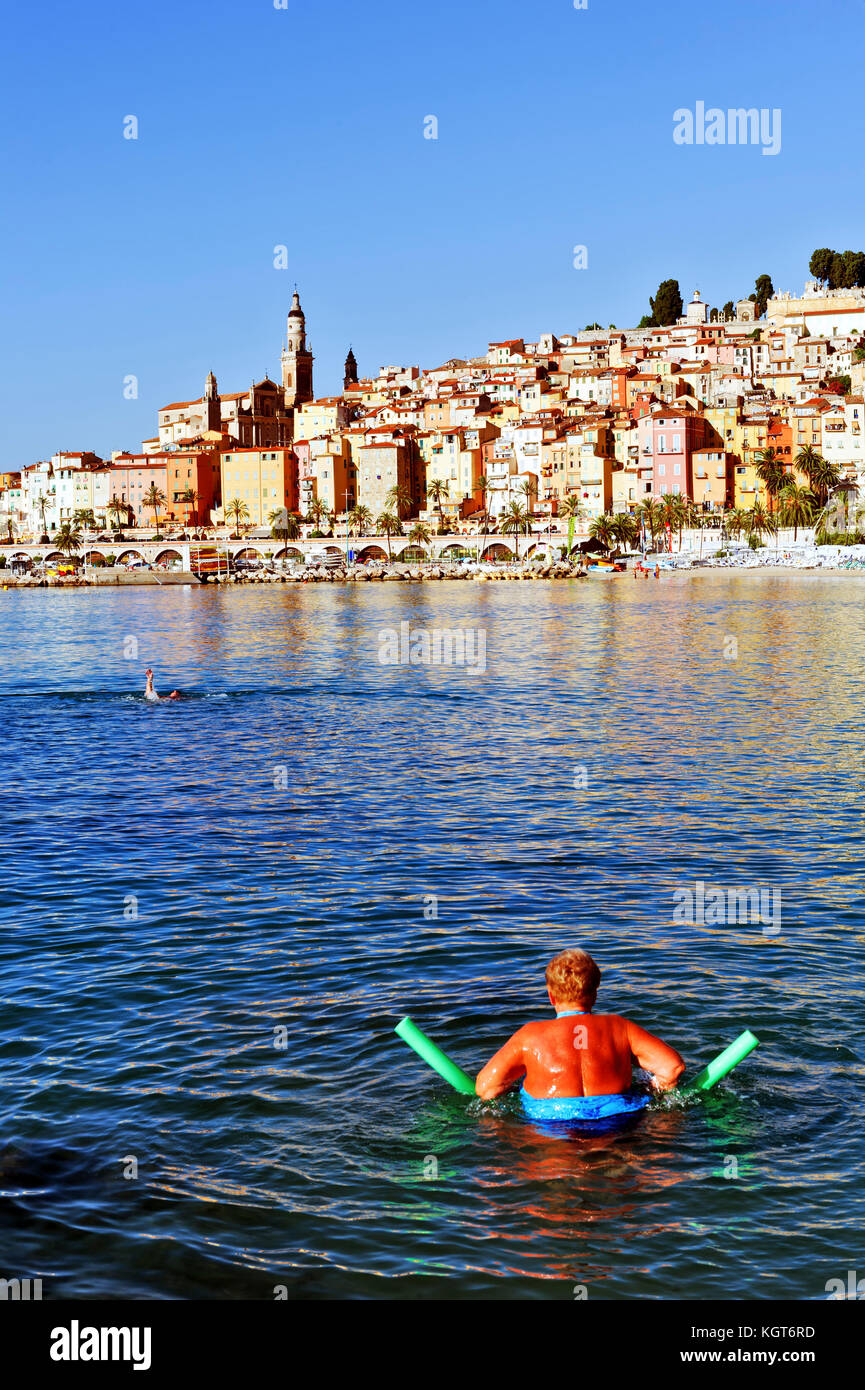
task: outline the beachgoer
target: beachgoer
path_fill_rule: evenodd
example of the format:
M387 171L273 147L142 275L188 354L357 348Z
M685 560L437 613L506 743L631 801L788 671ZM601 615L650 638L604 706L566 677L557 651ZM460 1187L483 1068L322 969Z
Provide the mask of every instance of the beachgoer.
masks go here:
M651 1074L656 1090L671 1090L684 1070L684 1063L679 1053L633 1022L615 1014L593 1014L601 972L589 953L574 947L558 954L545 969L549 1000L557 1015L556 1019L528 1023L518 1030L485 1066L477 1077L476 1092L483 1100L502 1095L522 1079L528 1098L543 1099L598 1096L621 1096L631 1088L633 1062Z

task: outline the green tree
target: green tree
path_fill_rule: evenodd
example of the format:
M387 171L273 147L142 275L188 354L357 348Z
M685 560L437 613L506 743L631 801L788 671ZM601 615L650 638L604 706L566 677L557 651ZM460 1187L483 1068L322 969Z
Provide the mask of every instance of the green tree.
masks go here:
M408 539L413 543L423 546L427 545L431 538L431 532L428 526L423 521L417 521L412 524Z
M54 543L63 555L70 556L80 548L81 540L81 533L68 522L63 522L59 527L54 538Z
M669 279L660 283L655 297L650 299L650 305L655 326L662 326L674 324L683 314L683 303L678 281L674 279Z
M774 528L774 521L759 502L755 502L754 506L747 514L747 533L750 540L753 536L759 540L764 533L772 533Z
M348 517L349 530L354 534L360 537L364 536L373 519L370 509L364 505L355 505L351 510Z
M401 520L394 512L384 511L376 519L375 523L378 533L386 535L387 540L388 560L391 561L391 536L404 534Z
M757 476L764 485L770 501L770 506L773 511L777 509L777 498L784 485L784 480L790 477L780 456L774 447L769 447L755 453Z
M794 542L797 537L799 527L807 527L811 523L815 508L815 499L813 493L807 488L794 484L783 493L780 516L783 524L794 528Z
M826 383L826 389L840 395L849 395L851 392L851 378L849 374L843 374L827 378Z
M629 513L618 513L612 517L611 529L614 541L632 549L639 533L639 526L637 520Z
M759 319L765 315L768 301L774 293L774 289L771 278L768 274L761 274L755 282L755 314Z
M154 521L156 530L155 539L160 539L159 530L159 511L166 503L166 498L164 493L158 489L155 483L152 483L142 500L144 507L154 512Z
M722 316L725 321L731 320L733 318L735 311L735 306L733 301L726 301L722 307Z
M268 519L272 528L271 533L275 539L282 539L285 545L291 540L297 539L300 534L300 523L298 517L283 507L272 510L269 514Z
M656 537L663 528L663 518L661 506L653 498L647 498L640 505L638 513L651 540L651 546L653 550Z
M117 496L113 494L106 508L109 518L113 517L115 525L115 530L119 529L118 524L118 518L124 519L128 525L129 517L129 508L127 504L116 497Z
M320 527L322 523L326 522L330 515L328 506L324 500L319 498L314 498L310 503L307 509L307 515L304 522L314 528Z
M524 495L526 499L525 503L528 521L527 528L527 534L529 533L531 520L533 513L533 500L536 496L537 490L537 479L530 477L518 486L518 491Z
M519 553L518 536L528 526L528 519L524 508L518 501L511 501L500 522L500 529L503 535L513 533L515 537L515 545L518 557Z
M474 490L481 493L481 500L483 531L483 547L480 553L482 555L486 548L487 530L489 522L489 514L487 506L487 499L489 491L489 479L484 473L479 476Z
M811 445L806 445L798 452L795 459L795 467L807 477L818 507L824 507L830 492L838 483L840 474L835 465L829 462Z
M190 515L189 520L191 525L197 525L197 504L200 499L200 493L195 488L190 485L179 494L178 501L190 508Z
M809 272L817 280L828 285L830 278L834 252L829 248L819 248L813 252L809 262Z
M234 521L238 540L240 537L241 526L248 522L250 514L248 506L242 499L234 498L226 505L225 511L226 519Z
M442 507L443 501L448 495L448 489L446 483L439 479L435 479L428 484L426 493L427 497L438 510L439 514L439 535L445 534L443 511Z
M656 326L652 315L643 315L640 320L637 326L638 329L643 329Z
M403 486L398 484L389 489L386 498L387 505L400 518L411 511L412 505L411 493Z
M72 520L74 525L95 530L96 526L96 519L93 510L85 508L75 510Z
M590 537L600 542L608 552L616 541L616 530L614 518L607 513L603 513L590 522L589 531Z
M833 289L843 287L846 270L843 254L834 251L830 268L829 287Z

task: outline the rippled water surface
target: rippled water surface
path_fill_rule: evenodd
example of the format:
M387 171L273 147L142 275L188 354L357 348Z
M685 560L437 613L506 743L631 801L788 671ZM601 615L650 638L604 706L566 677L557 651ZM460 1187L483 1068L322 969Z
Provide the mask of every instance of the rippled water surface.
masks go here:
M865 586L841 575L702 574L542 583L333 586L0 592L3 873L0 879L0 1277L42 1277L46 1297L266 1298L281 1284L291 1297L573 1298L579 1284L594 1298L823 1298L826 1281L862 1265L862 836L865 801ZM604 970L599 1008L629 1014L700 1066L747 1026L763 1045L707 1098L651 1110L632 1131L611 1138L548 1137L520 1118L513 1099L486 1105L451 1092L391 1032L406 1012L473 1073L522 1022L547 1014L542 972L551 954L568 943L587 946ZM379 633L405 622L486 630L487 670L380 665ZM674 922L675 893L698 883L781 890L781 928ZM187 692L181 703L149 706L140 698L147 663L159 689Z

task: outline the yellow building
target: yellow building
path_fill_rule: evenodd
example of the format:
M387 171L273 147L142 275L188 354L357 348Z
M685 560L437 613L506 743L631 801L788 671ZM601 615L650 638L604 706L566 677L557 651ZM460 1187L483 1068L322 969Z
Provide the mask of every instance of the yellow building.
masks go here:
M337 432L348 423L348 407L341 397L315 399L306 403L296 411L294 438L311 440L317 437Z
M476 429L440 431L425 449L426 472L425 493L434 481L444 484L446 491L441 500L441 511L447 517L463 516L480 506L478 483L483 471L482 460L481 434L487 432ZM427 500L425 509L428 514L438 515L440 506Z
M243 517L242 524L254 527L270 526L270 513L284 509L297 514L299 507L298 467L296 456L290 448L266 450L238 449L222 454L220 461L222 507L221 518L231 525L237 524L230 512L230 505L235 499L246 505L248 516Z

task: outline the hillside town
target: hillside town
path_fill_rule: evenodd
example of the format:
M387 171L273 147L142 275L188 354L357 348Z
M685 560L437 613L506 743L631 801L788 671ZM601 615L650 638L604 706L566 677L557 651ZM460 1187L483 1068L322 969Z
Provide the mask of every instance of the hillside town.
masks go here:
M710 309L697 290L674 323L627 330L594 326L579 332L489 343L483 355L432 367L388 366L363 377L349 349L341 394L316 398L304 314L296 291L287 318L279 381L266 377L243 390L221 391L212 371L199 398L169 402L158 411L157 432L134 453L65 450L0 474L0 531L5 545L46 542L77 549L78 539L121 532L142 538L154 530L182 536L256 535L408 535L421 542L427 535L561 531L572 517L603 540L628 524L680 521L736 519L740 532L771 530L773 517L806 526L838 491L854 498L865 482L863 427L865 379L865 288L832 289L815 278L799 294L781 293Z

